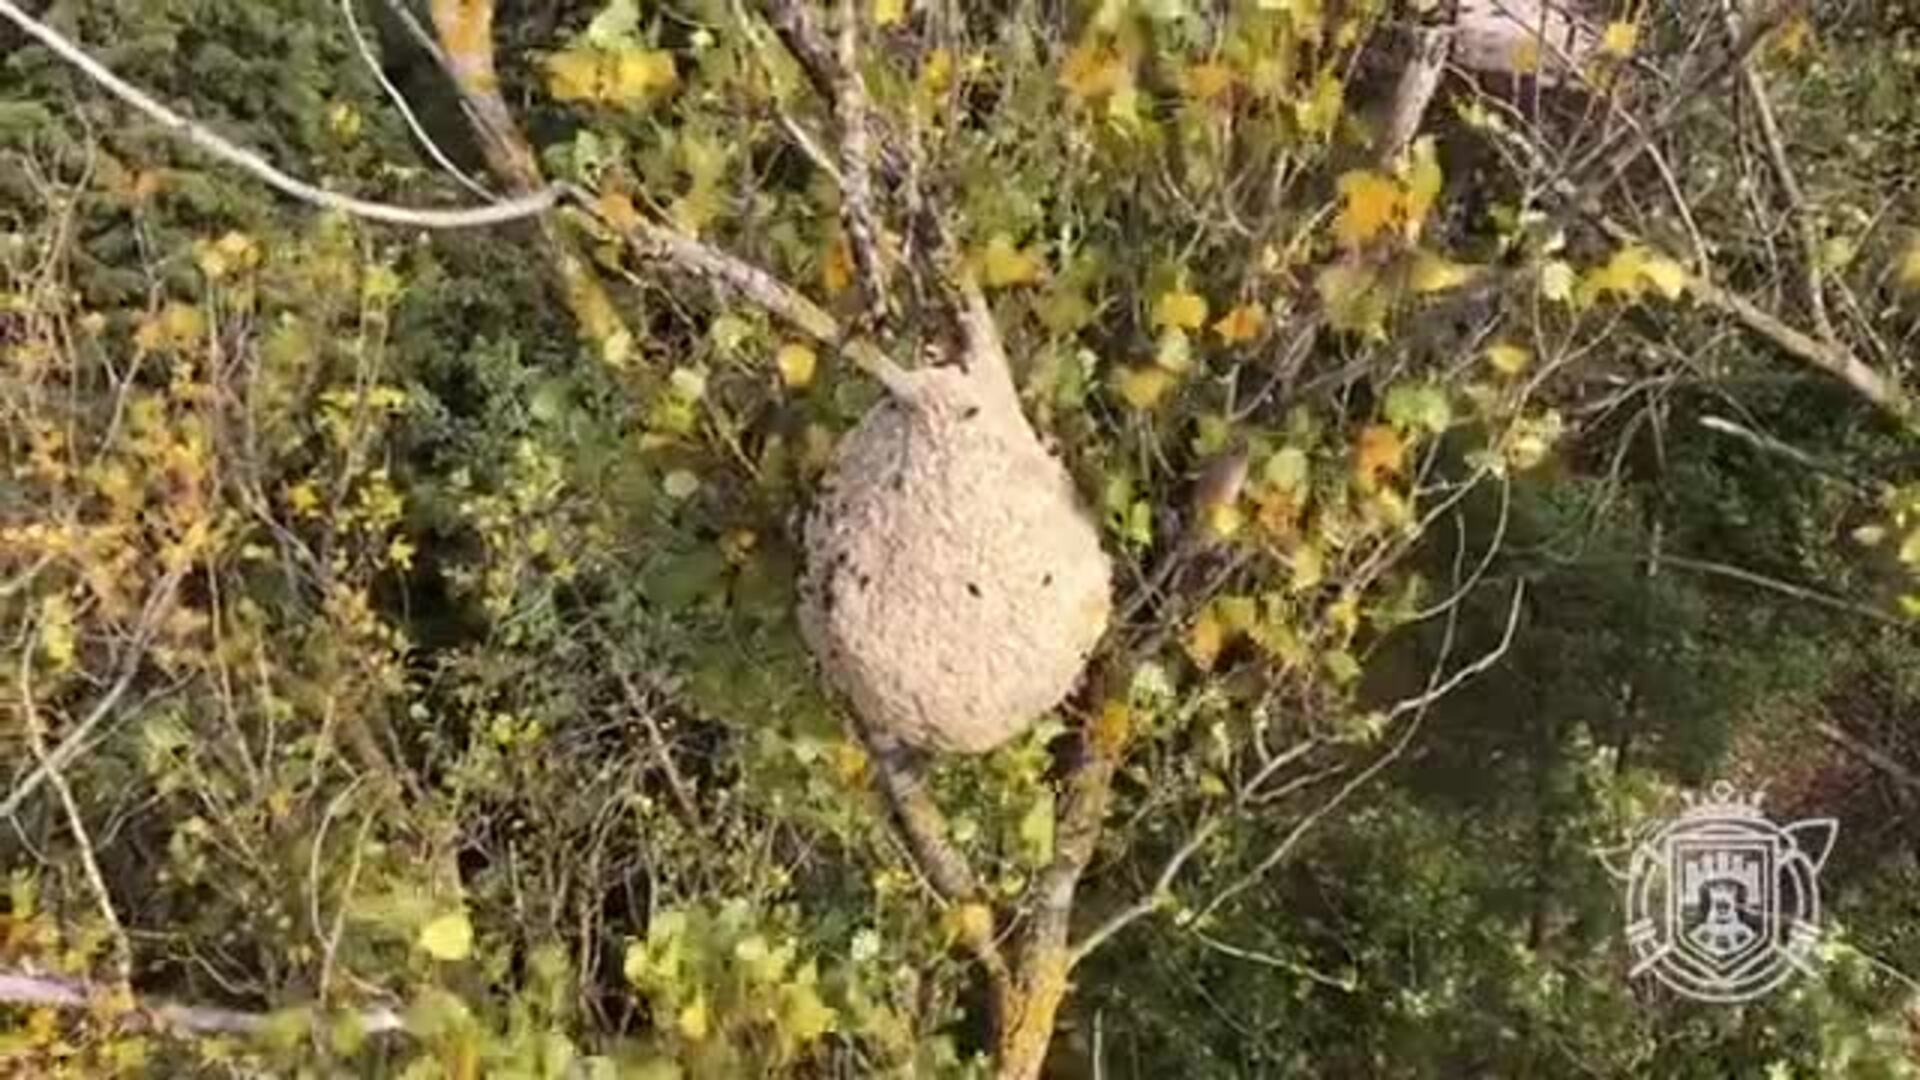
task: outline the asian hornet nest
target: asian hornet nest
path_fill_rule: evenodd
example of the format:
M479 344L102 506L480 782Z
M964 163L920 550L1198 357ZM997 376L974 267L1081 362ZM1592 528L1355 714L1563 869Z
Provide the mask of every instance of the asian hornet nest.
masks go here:
M840 443L827 481L805 526L807 566L801 589L800 626L829 680L847 697L865 725L911 746L945 752L984 753L1015 737L1068 695L1109 623L1111 563L1063 465L1047 451L1022 413L999 340L978 291L969 289L962 318L965 364L899 372L882 401Z

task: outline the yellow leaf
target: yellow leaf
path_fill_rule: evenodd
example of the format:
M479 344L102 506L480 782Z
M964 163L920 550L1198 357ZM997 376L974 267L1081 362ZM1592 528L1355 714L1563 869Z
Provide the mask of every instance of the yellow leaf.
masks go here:
M1129 406L1141 411L1153 409L1175 381L1175 376L1163 368L1156 366L1136 366L1119 370L1115 377L1116 389Z
M693 1042L703 1041L710 1034L710 1019L708 1007L704 995L700 995L690 1004L681 1010L676 1019L676 1027L681 1036Z
M1342 208L1334 224L1335 235L1341 245L1350 249L1360 247L1394 222L1401 211L1401 194L1399 186L1390 178L1370 170L1348 172L1339 179L1338 186L1343 199Z
M830 297L837 297L851 287L853 280L853 259L849 241L844 235L836 234L829 246L821 265L822 286Z
M302 481L287 489L286 500L289 506L297 515L307 516L316 512L320 505L321 499L313 483L309 481Z
M1501 342L1490 346L1486 351L1486 357L1490 365L1501 374L1509 377L1517 375L1530 364L1532 358L1529 349L1511 343Z
M1074 48L1063 63L1059 82L1077 102L1084 103L1119 94L1132 88L1133 74L1129 60L1117 50L1109 46L1088 42Z
M1211 671L1226 641L1225 629L1211 605L1202 611L1188 631L1184 644L1185 650L1192 661L1201 671Z
M1601 41L1601 48L1604 53L1622 59L1630 57L1638 44L1639 28L1636 23L1625 21L1616 21L1608 24L1603 33Z
M1668 300L1678 299L1685 291L1689 280L1688 272L1677 262L1664 256L1654 254L1648 256L1641 270L1641 276Z
M872 8L872 20L875 25L881 27L891 27L903 21L907 12L907 0L874 0Z
M641 224L641 219L630 198L623 193L608 191L601 194L596 200L595 206L603 217L618 230L623 233L632 231Z
M1214 326L1215 333L1227 344L1245 343L1259 337L1265 326L1265 313L1259 305L1249 303L1237 306L1220 319Z
M1154 325L1162 327L1173 327L1183 330L1194 330L1204 325L1208 312L1208 305L1204 298L1197 294L1183 290L1164 293L1157 300L1152 317Z
M1205 508L1204 518L1207 528L1216 538L1227 539L1236 534L1244 523L1244 514L1236 503L1226 502L1211 505Z
M413 557L416 551L415 547L402 537L394 537L389 544L386 555L387 562L392 566L401 570L410 570L413 565Z
M1182 74L1182 86L1186 94L1197 101L1210 102L1222 97L1232 88L1237 79L1235 71L1227 65L1217 62L1207 62L1188 66Z
M949 909L946 919L950 932L963 941L977 941L989 939L993 931L993 919L991 911L984 903L968 902Z
M546 64L550 91L556 99L564 102L597 100L598 94L600 59L598 52L588 50L571 50L549 57Z
M1251 630L1258 621L1258 607L1256 601L1250 596L1229 595L1218 597L1212 605L1218 610L1221 623L1231 635L1245 633Z
M1356 480L1361 490L1367 493L1375 490L1383 476L1400 474L1404 465L1405 447L1400 437L1391 426L1377 424L1366 426L1358 436L1354 467Z
M436 918L421 929L417 944L437 960L452 962L466 959L471 953L473 941L473 928L465 912L453 912Z
M996 288L1032 283L1042 278L1043 262L1030 252L1017 248L1006 234L996 234L989 242L980 259L982 277L985 285Z
M1812 44L1814 39L1812 23L1804 12L1790 18L1774 32L1769 43L1762 49L1767 56L1777 56L1789 60L1796 59L1804 54Z
M39 632L41 649L58 672L72 669L76 654L76 639L73 607L65 595L53 593L45 596L41 604Z
M1292 554L1291 563L1290 588L1297 592L1316 588L1324 579L1324 561L1320 548L1310 543L1300 547Z
M791 388L802 388L808 386L813 380L817 364L817 358L814 350L803 344L794 343L783 346L776 355L776 364L785 385Z
M1584 304L1609 295L1617 295L1630 300L1637 300L1649 284L1666 299L1676 299L1683 294L1690 279L1688 272L1680 264L1641 245L1628 245L1616 251L1606 264L1590 272L1576 290L1576 298Z
M582 47L548 56L546 63L550 91L557 100L609 106L622 106L643 103L672 88L677 83L677 73L671 52L638 48L605 49Z
M1920 288L1920 234L1916 234L1909 244L1902 258L1898 274L1900 283L1904 286L1912 288Z
M1431 252L1421 251L1416 256L1410 275L1411 287L1418 293L1432 293L1456 288L1469 282L1477 275L1479 268L1456 262Z
M947 48L936 48L929 52L923 62L919 78L922 91L930 97L936 97L945 93L951 84L954 62L953 53Z

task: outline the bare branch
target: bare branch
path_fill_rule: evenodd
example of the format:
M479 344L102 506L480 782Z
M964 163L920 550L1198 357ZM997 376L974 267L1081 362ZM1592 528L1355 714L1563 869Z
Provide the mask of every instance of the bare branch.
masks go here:
M875 775L893 811L914 862L938 894L948 903L978 905L987 911L983 890L967 861L949 840L945 816L927 789L911 751L892 736L853 717L852 724L867 749ZM993 934L989 917L985 925L975 920L959 920L963 942L987 971L1000 999L1012 991L1011 972Z
M32 684L33 648L21 649L18 679L20 702L31 750L40 768L49 777L63 810L86 876L112 943L114 971L119 986L129 986L132 975L132 949L96 856L90 834L72 790L63 773L50 763L45 728L34 700Z
M68 39L26 13L12 0L0 0L0 15L12 23L122 101L156 121L172 133L209 154L252 175L282 193L310 204L374 221L426 228L466 228L491 226L543 215L556 204L560 193L554 188L533 189L521 196L489 206L464 209L413 208L365 200L329 191L287 174L253 152L184 117L115 74Z
M1275 847L1252 869L1215 895L1195 913L1193 921L1197 923L1248 888L1288 857L1312 828L1402 755L1420 729L1420 722L1433 702L1494 665L1507 653L1517 631L1525 590L1524 580L1516 584L1509 610L1506 628L1499 643L1483 656L1421 694L1398 703L1388 712L1389 721L1409 711L1416 713L1389 749L1340 787L1331 798L1297 823Z
M1415 31L1412 53L1401 72L1392 101L1385 136L1379 149L1380 158L1386 162L1395 159L1411 144L1421 125L1445 73L1454 38L1453 29L1425 28Z
M90 745L93 732L110 717L138 674L145 656L147 643L169 607L185 571L184 567L171 572L156 588L144 607L132 639L123 649L120 672L106 694L101 697L83 720L20 782L0 805L0 819L12 818L24 802L55 772L63 769Z
M1577 189L1575 204L1582 205L1612 183L1660 134L1699 107L1716 99L1708 91L1728 73L1743 65L1770 32L1782 25L1805 4L1808 0L1774 0L1771 5L1746 21L1739 34L1720 55L1685 81L1669 96L1667 104L1649 122L1632 123L1602 141L1563 173L1559 179Z
M154 1028L190 1033L254 1034L265 1030L272 1021L272 1015L159 1000L135 1001L133 1011L140 1020ZM103 988L81 981L40 974L29 971L0 969L0 1004L66 1009L89 1009L109 995ZM405 1024L400 1014L389 1008L373 1008L356 1014L362 1030L372 1035L405 1031Z
M434 161L459 184L477 196L490 201L497 201L497 196L475 180L453 162L425 129L402 92L387 76L360 24L356 10L357 0L340 0L340 8L359 55L394 107L401 115L409 130Z
M1788 155L1786 143L1761 76L1749 57L1740 62L1740 75L1745 92L1755 111L1769 163L1795 222L1801 240L1805 292L1815 329L1822 339L1831 342L1837 340L1825 299L1820 266L1820 248L1817 223L1806 200ZM1723 13L1729 32L1738 34L1738 18L1730 5Z
M430 11L446 70L454 81L492 173L514 191L565 191L563 185L545 183L535 152L523 136L501 92L493 38L494 0L432 0ZM559 222L549 218L539 223L559 280L559 294L579 324L583 335L594 342L611 361L622 358L634 339L609 299L600 277Z
M1902 764L1878 748L1851 734L1836 724L1823 720L1814 722L1815 730L1844 749L1872 766L1911 794L1920 794L1920 774Z
M875 202L867 88L860 67L860 0L840 0L839 13L838 57L834 103L840 131L840 178L843 224L847 231L871 320L884 316L888 305L887 270L881 244L883 233Z
M838 321L814 302L767 271L672 228L646 221L619 223L607 218L586 190L562 182L567 194L585 211L624 240L643 259L658 261L700 282L745 299L824 346L846 350L847 356L904 402L915 398L912 381L904 370L868 342L847 340Z

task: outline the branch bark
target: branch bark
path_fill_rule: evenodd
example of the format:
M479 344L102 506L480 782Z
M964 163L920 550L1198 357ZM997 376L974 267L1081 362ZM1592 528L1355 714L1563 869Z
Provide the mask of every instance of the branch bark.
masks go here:
M269 1014L154 999L132 1000L132 1015L149 1027L192 1034L252 1034L264 1031L274 1018ZM114 991L84 981L40 974L31 971L0 969L0 1004L62 1009L89 1009L104 1000L113 1000ZM365 1033L380 1034L405 1031L404 1019L391 1008L374 1008L355 1014Z
M489 171L514 192L557 189L543 178L536 155L521 132L500 90L493 36L495 0L431 0L430 15L443 57L478 137ZM541 238L554 264L562 298L580 326L584 337L594 343L610 363L623 363L635 340L609 299L603 282L562 222L550 216L539 220Z

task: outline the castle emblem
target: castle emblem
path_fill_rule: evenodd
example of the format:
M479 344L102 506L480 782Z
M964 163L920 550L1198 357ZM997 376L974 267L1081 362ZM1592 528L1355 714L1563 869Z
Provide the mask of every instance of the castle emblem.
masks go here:
M1682 996L1707 1002L1732 1003L1751 1000L1781 985L1795 970L1807 971L1820 934L1818 876L1837 834L1837 821L1827 817L1780 826L1760 812L1759 798L1737 799L1730 783L1719 782L1706 800L1689 799L1689 808L1675 819L1654 825L1633 848L1626 874L1627 930L1635 977L1650 975Z

